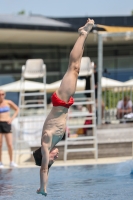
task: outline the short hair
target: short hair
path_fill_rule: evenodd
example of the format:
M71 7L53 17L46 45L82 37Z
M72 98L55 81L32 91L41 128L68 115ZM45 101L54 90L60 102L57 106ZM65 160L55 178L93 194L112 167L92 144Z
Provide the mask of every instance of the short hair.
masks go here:
M127 96L126 97L125 95L123 100L125 101L129 101L131 99Z
M2 89L0 89L0 91L4 92L5 95L5 91Z
M6 94L6 92L2 89L0 89L0 91L4 93L5 96Z

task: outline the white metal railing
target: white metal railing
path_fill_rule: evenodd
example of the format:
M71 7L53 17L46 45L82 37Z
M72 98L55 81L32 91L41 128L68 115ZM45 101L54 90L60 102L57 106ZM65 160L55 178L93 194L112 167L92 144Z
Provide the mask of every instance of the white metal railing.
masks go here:
M113 40L115 38L121 38L119 37L123 38L123 42L125 40L132 40L133 36L133 32L129 31L125 32L100 32L96 33L98 34L98 108L99 106L98 113L98 123L100 126L101 122L101 96L102 92L101 81L103 69L103 48L104 42L105 42L107 38L111 38Z
M42 130L43 124L45 120L47 112L47 105L46 101L47 97L46 88L46 65L44 64L42 59L29 59L31 60L27 60L26 65L22 67L22 72L20 88L19 103L19 114L17 120L18 120L16 124L18 125L17 129L16 130L16 140L15 145L16 153L15 157L17 160L17 153L19 156L23 154L22 147L21 149L22 145L20 145L26 143L30 146L29 147L34 144L36 145L36 143L39 139L40 142L40 138ZM25 90L24 84L23 84L26 79L37 79L41 77L44 87L42 92L31 92L27 91L27 94ZM43 112L41 113L35 112L35 111L39 110L34 108L43 108ZM26 153L30 154L33 152L29 151L27 152L23 152ZM35 113L29 111L33 108ZM27 112L24 111L28 110L28 116L26 116ZM37 97L35 100L33 99Z
M81 97L82 98L75 98L75 103L72 105L77 106L85 106L90 105L92 109L92 113L88 113L90 112L88 110L79 112L77 112L73 109L69 110L68 116L66 133L64 151L64 162L65 160L66 162L68 153L77 152L93 152L96 160L98 157L97 139L96 128L96 120L95 101L95 91L94 78L94 74L92 70L91 71L90 76L91 90L87 90L77 91L76 94L80 94L90 93L91 98L90 99ZM92 129L91 131L91 135L87 135L83 134L82 136L77 135L74 139L73 137L73 133L78 132L79 129L84 130ZM86 68L85 70L84 63L81 62L81 74L87 75L87 69L89 72L89 65L86 66ZM91 124L87 124L85 123L87 119L91 119L92 120ZM87 147L85 148L78 146L80 145L84 145L85 143L84 144L85 140L87 143ZM70 145L75 145L75 147L70 147ZM90 144L90 140L91 142L91 147ZM83 67L82 69L82 65L83 63Z

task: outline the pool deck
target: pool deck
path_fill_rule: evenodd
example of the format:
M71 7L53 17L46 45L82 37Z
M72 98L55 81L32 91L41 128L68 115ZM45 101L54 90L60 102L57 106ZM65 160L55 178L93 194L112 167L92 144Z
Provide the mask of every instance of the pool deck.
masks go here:
M129 160L133 160L132 153L133 148L132 145L129 145L129 142L133 144L133 130L132 132L133 127L133 123L131 124L110 125L104 125L98 128L97 130L99 149L99 156L102 149L102 153L103 152L96 161L94 158L90 158L84 157L85 159L77 159L77 157L74 161L74 156L70 159L65 162L64 163L63 159L59 160L56 161L53 166L61 166L82 165L89 165L106 164L124 162ZM27 150L30 151L30 149L23 148L24 155L23 153L20 157L20 162L18 162L19 159L17 158L17 163L19 168L21 168L26 167L24 168L33 167L37 167L34 162L31 158L31 154L26 154ZM6 145L3 146L2 156L2 160L5 167L5 168L9 168L9 158ZM118 147L120 143L126 144L126 146L121 146L120 150L117 148L113 146L109 149L109 145L114 145L115 143ZM104 144L105 146L100 149L100 144ZM61 150L59 155L61 159L61 156L62 150ZM119 152L120 151L120 155L117 155ZM114 152L116 153L111 153Z
M72 160L68 160L65 162L61 160L56 160L56 161L53 166L55 167L58 166L68 166L85 165L89 165L106 164L110 164L124 162L131 160L133 160L133 157L129 156L127 157L119 157L103 158L98 158L97 160L93 159L82 159ZM19 165L18 163L18 168L20 168L39 167L35 165L33 161L32 163L30 160L30 155L28 154L24 154L21 156L21 160ZM2 153L3 163L5 167L3 168L9 168L9 160L8 153L5 149Z

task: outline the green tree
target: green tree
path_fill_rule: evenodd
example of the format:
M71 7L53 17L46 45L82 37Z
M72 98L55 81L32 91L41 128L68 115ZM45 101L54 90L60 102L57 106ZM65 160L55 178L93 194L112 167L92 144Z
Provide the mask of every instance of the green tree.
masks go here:
M18 15L25 15L25 10L22 10L18 12Z
M119 100L123 99L124 95L125 96L131 97L130 98L133 102L133 96L132 98L130 89L129 91L120 91L116 92L118 91L114 92L113 90L106 89L106 90L102 92L102 97L105 104L107 110L112 108L116 108L117 104Z

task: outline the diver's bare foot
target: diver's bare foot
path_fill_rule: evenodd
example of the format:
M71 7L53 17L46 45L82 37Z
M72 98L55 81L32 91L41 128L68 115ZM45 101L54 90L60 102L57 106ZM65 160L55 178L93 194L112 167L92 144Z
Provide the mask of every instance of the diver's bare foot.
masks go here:
M45 191L43 190L45 189L39 189L35 192L38 194L41 194L45 196L47 196L47 192Z
M91 30L94 24L94 20L89 18L88 17L87 23L82 27L78 29L78 32L81 34L88 34Z
M53 163L58 157L59 152L58 148L55 148L50 152L49 157L49 163Z

